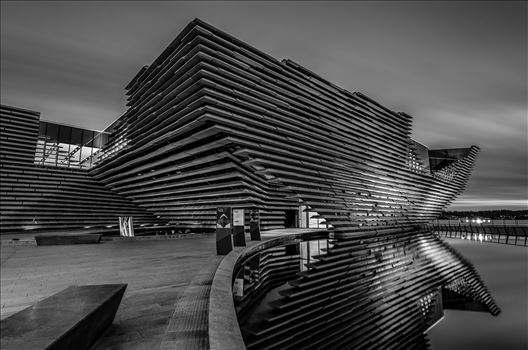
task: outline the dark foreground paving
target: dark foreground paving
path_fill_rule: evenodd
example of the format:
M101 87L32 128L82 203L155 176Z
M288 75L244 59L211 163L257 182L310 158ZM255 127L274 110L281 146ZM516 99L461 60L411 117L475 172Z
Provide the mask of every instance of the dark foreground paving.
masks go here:
M158 349L176 305L193 279L205 268L218 263L215 253L215 244L214 237L207 237L177 240L109 242L97 245L48 246L39 247L30 245L12 246L1 246L1 314L2 319L71 285L118 283L128 283L128 287L113 324L109 330L96 345L94 349Z

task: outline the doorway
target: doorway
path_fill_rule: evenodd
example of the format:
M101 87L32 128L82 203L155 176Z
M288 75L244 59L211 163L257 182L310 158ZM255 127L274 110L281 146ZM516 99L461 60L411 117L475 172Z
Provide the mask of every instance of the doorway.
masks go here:
M296 210L286 210L285 213L285 228L298 228L298 211Z

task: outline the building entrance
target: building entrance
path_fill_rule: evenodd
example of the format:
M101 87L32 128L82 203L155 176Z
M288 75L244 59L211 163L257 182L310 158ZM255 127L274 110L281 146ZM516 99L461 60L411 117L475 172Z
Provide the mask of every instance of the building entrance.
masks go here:
M298 228L298 211L296 210L286 210L285 213L285 228Z

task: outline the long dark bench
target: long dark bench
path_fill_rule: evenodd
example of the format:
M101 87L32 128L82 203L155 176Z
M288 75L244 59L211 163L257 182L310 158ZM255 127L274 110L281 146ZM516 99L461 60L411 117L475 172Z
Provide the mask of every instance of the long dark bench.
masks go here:
M100 242L102 234L88 233L58 233L54 234L43 234L35 236L35 240L38 246L49 245L61 245L84 244L96 244Z
M44 349L55 350L62 349L66 350L70 349L81 350L88 349L103 333L112 323L126 288L128 284L106 284L98 285L71 286L5 319L0 322L1 328L0 346L2 350L19 349L31 350Z

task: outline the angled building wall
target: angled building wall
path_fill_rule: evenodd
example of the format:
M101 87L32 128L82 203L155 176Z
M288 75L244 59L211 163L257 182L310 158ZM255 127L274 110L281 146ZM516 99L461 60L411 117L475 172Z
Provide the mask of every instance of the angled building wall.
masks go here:
M138 224L158 222L153 215L138 207L128 199L118 195L93 178L84 170L35 164L35 156L37 141L39 134L39 113L18 108L0 105L1 137L0 142L1 230L2 234L32 232L36 230L62 230L112 226L118 227L118 216L134 216Z
M463 189L478 152L477 146L466 149L465 155L449 165L449 172L442 168L430 169L427 149L410 138L412 118L404 113L396 113L360 93L351 93L334 85L288 59L281 62L199 20L192 21L151 65L142 69L127 87L130 109L108 130L123 146L92 169L90 174L118 192L172 223L189 223L213 227L216 206L227 206L262 209L265 228L284 227L286 210L296 210L300 204L307 206L337 228L401 224L427 221L437 216Z

